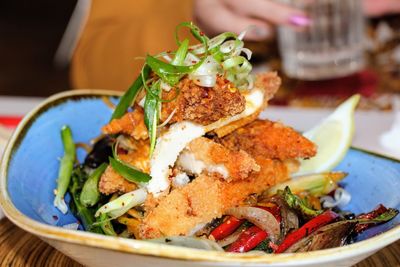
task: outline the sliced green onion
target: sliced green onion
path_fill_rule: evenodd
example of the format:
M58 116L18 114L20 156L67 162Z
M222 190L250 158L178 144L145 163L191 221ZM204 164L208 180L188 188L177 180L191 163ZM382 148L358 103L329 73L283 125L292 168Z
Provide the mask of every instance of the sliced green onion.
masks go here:
M57 191L56 196L54 200L54 206L59 209L62 213L67 214L68 208L64 200L64 197L71 179L72 172L75 159L75 144L72 137L72 132L68 126L63 126L61 130L61 136L64 149L64 155L62 159L61 159L58 177L57 184Z
M103 163L89 176L84 185L82 189L82 191L80 195L80 200L83 205L87 207L89 207L93 206L98 202L100 198L100 194L98 186L98 183L102 174L103 174L108 165L105 163Z
M125 114L129 107L133 104L143 85L143 80L147 80L150 74L150 68L146 65L145 65L141 73L139 76L131 86L121 98L112 115L111 120L120 118Z
M147 94L146 97L144 107L144 113L145 115L144 120L145 124L149 132L150 144L150 158L154 150L156 139L157 130L157 126L160 115L159 116L160 102L153 96L155 95L159 95L161 92L160 85L160 81L156 81L158 82L154 83L151 89L152 94Z
M111 157L109 157L110 164L114 170L126 179L131 182L136 182L134 183L141 182L147 182L151 179L150 175L147 174L142 172L123 162L115 159Z
M95 217L98 217L104 214L107 214L107 216L112 218L116 218L123 215L129 210L134 207L142 204L146 200L147 194L146 190L142 188L133 191L122 195L116 199L107 203L98 209L95 214Z
M188 38L187 40L186 38L181 44L177 51L176 52L175 56L171 62L172 65L183 65L184 62L188 52L189 42Z
M152 56L148 55L147 54L146 60L146 64L162 79L170 85L173 86L179 82L180 78L184 75L194 71L195 70L204 62L205 58L204 58L199 62L193 65L187 66L179 66L164 62Z
M193 36L204 45L205 43L206 45L209 40L209 38L192 22L181 22L175 29L175 35L176 43L179 45L181 45L181 43L179 39L179 30L184 27L185 27L189 28Z

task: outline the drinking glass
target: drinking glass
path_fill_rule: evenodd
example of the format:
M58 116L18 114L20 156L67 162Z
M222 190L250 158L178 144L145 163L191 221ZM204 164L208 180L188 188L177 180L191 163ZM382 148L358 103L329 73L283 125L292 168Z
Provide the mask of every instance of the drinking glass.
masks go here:
M311 24L303 29L299 29L288 26L280 26L278 30L279 45L285 73L290 77L305 80L319 80L346 76L361 70L365 65L365 20L362 10L362 0L279 0L282 2L288 4L305 11L312 20Z

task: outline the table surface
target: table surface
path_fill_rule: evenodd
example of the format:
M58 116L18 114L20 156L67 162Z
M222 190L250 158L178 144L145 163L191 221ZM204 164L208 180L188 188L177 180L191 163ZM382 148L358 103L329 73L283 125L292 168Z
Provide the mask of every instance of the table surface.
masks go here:
M1 219L1 209L0 212L0 266L81 266L80 264L67 257L34 236L22 230L15 226L7 219ZM356 135L353 141L353 145L369 150L375 151L387 155L400 157L395 151L391 151L381 145L379 139L384 132L389 130L394 120L394 114L387 112L357 112L356 117ZM308 129L331 112L327 109L308 109L288 108L270 107L262 116L274 120L279 120L301 131ZM383 249L374 255L360 263L356 266L400 266L400 240L394 244ZM0 115L23 115L39 103L43 99L35 98L24 98L0 97Z
M36 237L20 229L14 225L7 219L2 219L0 222L0 266L28 267L39 266L83 266L64 255ZM397 242L383 249L377 253L356 265L356 267L366 267L373 266L377 267L400 266L400 241Z

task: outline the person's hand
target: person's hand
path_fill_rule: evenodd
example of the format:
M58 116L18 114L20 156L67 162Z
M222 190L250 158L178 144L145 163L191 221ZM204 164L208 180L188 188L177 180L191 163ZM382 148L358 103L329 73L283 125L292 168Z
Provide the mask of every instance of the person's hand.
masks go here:
M208 34L215 34L227 31L239 33L250 26L256 26L249 29L245 38L249 40L264 40L270 38L274 35L274 26L284 24L291 25L295 27L302 27L310 24L310 19L301 11L287 5L282 4L272 0L194 0L194 18L197 24Z
M364 0L363 5L364 3L364 8L366 15L373 17L376 17L388 14L400 13L400 1L398 0Z

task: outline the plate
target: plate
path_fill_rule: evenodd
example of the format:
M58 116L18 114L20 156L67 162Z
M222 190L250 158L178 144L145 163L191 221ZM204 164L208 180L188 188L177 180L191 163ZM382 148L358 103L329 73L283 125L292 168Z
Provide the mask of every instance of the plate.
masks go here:
M356 243L343 247L306 253L273 255L235 254L220 252L213 252L151 243L144 241L104 236L86 232L63 229L63 225L77 221L71 213L64 215L52 206L59 163L59 159L63 154L60 132L60 128L67 123L71 127L75 141L89 143L91 139L99 135L101 126L108 122L112 111L103 100L104 97L116 102L117 94L113 92L89 90L63 92L49 98L28 114L15 131L7 147L1 164L0 183L0 203L7 217L21 228L38 236L62 252L81 263L90 266L131 266L136 263L141 266L257 266L268 264L270 266L348 266L355 264L383 247L400 239L400 216L385 224L371 229L360 235ZM352 200L346 208L356 213L369 211L380 203L400 210L400 162L383 156L352 148L337 169L351 173L344 181L345 188L352 194ZM81 162L85 155L85 150L78 150L78 157Z

